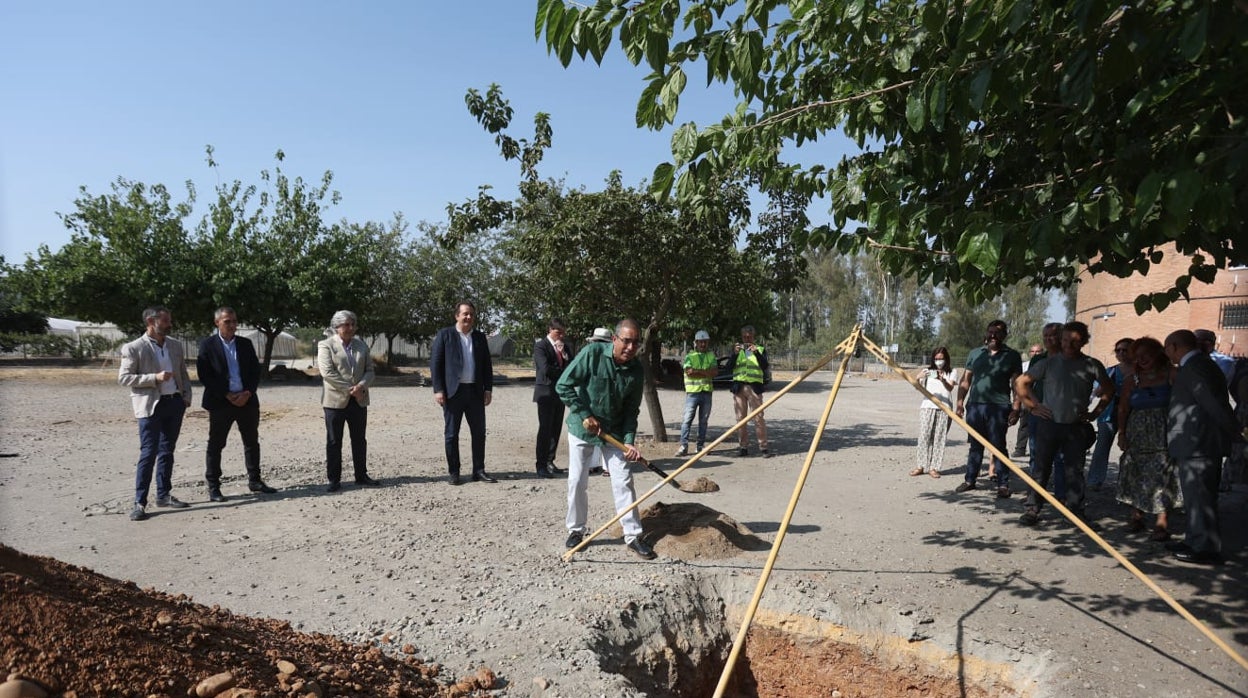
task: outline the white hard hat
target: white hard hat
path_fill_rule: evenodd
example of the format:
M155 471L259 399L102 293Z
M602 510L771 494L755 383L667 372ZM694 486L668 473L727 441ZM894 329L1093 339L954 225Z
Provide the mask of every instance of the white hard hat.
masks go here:
M704 330L700 330L696 332L694 339L697 341L704 340L709 341L710 337L709 333Z

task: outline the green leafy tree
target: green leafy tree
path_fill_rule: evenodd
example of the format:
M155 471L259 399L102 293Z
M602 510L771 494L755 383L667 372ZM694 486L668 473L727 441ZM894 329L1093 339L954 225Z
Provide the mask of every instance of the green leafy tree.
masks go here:
M194 188L187 182L188 199L175 205L166 187L117 178L108 194L90 195L83 186L72 213L60 215L63 222L72 231L70 241L54 252L44 244L19 267L12 270L13 282L31 308L88 321L114 323L124 331L136 334L142 330L141 312L146 307L157 303L169 307L180 329L200 330L209 326L211 301L203 295L204 267L195 254L184 221L190 215L195 197Z
M537 115L533 140L515 140L506 133L512 112L496 85L483 97L473 89L466 97L470 111L495 138L505 159L517 159L521 166L520 197L512 202L496 201L483 186L476 200L448 207L451 219L444 241L451 246L490 230L507 236L501 247L516 264L515 270L525 270L544 285L534 294L553 301L526 306L526 312L542 311L568 318L587 318L596 324L613 324L620 317L633 317L641 327L646 378L645 400L657 440L666 441L666 430L655 386L659 376L663 331L672 329L672 321L707 317L726 324L753 321L739 314L771 303L763 268L757 257L736 250L740 216L746 197L742 187L726 187L715 194L724 200L719 209L732 215L699 218L651 196L647 192L624 185L618 172L611 172L602 191L567 190L560 182L540 179L535 166L552 139L546 116Z
M1171 240L1192 263L1168 291L1138 296L1135 309L1161 308L1186 294L1191 278L1209 282L1217 268L1248 263L1248 245L1234 245L1248 214L1248 149L1245 145L1248 68L1248 14L1241 3L1192 0L1123 3L1083 0L1062 3L943 0L873 3L860 0L601 0L589 6L560 0L537 0L536 34L566 67L575 56L600 62L614 43L630 62L651 68L637 106L637 125L658 130L674 123L690 75L730 86L740 103L717 124L682 123L672 133L672 160L655 168L652 191L675 196L682 208L710 213L723 180L739 177L758 182L764 191L782 190L829 199L833 222L794 238L794 245L833 245L841 251L875 250L888 272L955 289L974 304L994 296L1006 285L1024 280L1041 289L1069 286L1076 266L1124 277L1148 271ZM860 150L833 163L789 161L835 131L845 134Z
M333 312L362 297L370 285L366 241L345 228L327 226L322 218L327 206L339 202L339 193L331 190L332 172L326 171L317 185L306 184L301 178L290 179L279 167L286 155L279 149L274 156L278 166L260 173L261 184L245 185L237 180L217 186L217 196L199 225L194 249L207 278L199 290L210 306L202 316L210 320L212 309L223 304L234 307L240 321L256 328L266 339L261 366L267 372L278 335L296 325L326 325ZM207 150L209 166L216 167L211 146Z

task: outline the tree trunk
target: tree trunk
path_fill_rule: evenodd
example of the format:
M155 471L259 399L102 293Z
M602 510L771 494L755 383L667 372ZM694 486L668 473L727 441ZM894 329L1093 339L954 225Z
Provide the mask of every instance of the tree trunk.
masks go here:
M279 328L271 330L261 328L260 331L265 338L265 346L261 363L261 376L265 378L269 377L269 372L271 360L275 344L275 339L280 335L282 330Z
M645 351L642 360L644 371L644 381L643 401L651 419L651 427L656 443L664 443L668 441L665 422L657 391L660 373L661 348L657 338L657 331L652 327L647 327L644 336L644 343Z

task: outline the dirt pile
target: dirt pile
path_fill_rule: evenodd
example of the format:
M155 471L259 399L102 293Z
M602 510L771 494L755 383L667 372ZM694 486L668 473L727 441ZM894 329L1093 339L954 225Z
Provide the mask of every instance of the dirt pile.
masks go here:
M38 682L55 694L70 696L186 696L205 680L229 672L231 680L221 680L224 693L197 693L203 695L249 695L248 688L260 695L410 696L417 697L465 696L494 686L496 679L487 667L449 687L438 680L440 666L391 656L379 648L348 643L329 635L295 632L287 622L239 616L218 608L199 605L182 596L169 596L50 559L26 555L0 545L0 628L0 653L7 673ZM411 653L411 648L396 647L395 654Z
M750 530L727 515L701 504L693 503L666 504L660 501L641 513L642 524L648 538L658 552L667 557L689 560L700 559L725 559L745 552L767 550L770 546Z

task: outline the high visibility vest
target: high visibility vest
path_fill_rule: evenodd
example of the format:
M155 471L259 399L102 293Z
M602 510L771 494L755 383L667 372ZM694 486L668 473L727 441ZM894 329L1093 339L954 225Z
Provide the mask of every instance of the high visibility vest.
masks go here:
M743 349L738 353L735 364L733 379L738 382L762 384L764 380L764 373L754 353L765 354L765 348L755 344L755 352L750 352Z
M696 370L704 370L716 368L716 358L713 352L701 352L693 351L686 356L683 364L683 368L692 368ZM713 390L712 378L700 377L691 377L687 375L684 378L685 392L690 393L704 392Z

